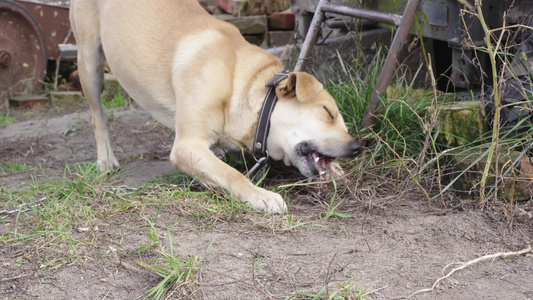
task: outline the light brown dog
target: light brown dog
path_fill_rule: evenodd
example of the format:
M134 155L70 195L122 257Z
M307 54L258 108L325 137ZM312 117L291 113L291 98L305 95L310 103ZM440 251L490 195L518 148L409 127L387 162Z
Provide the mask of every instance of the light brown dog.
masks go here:
M98 163L103 171L120 166L112 150L100 97L104 73L103 68L105 59L122 86L134 100L160 122L175 131L175 138L170 157L171 162L178 168L211 186L222 188L238 200L246 202L250 207L270 213L283 213L288 209L281 196L256 186L240 173L219 159L211 150L217 147L227 150L239 150L239 145L251 150L258 121L258 114L268 89L264 85L276 74L284 69L280 62L257 46L247 43L236 28L207 14L195 0L162 0L152 1L136 0L120 1L98 0L71 0L70 19L78 47L78 69L84 93L90 104L97 148ZM351 158L358 154L360 147L348 133L342 117L334 100L317 80L307 73L295 72L276 86L276 93L279 100L272 113L270 132L267 142L270 159L283 160L286 165L296 166L303 175L310 177L331 166L330 160L336 158Z

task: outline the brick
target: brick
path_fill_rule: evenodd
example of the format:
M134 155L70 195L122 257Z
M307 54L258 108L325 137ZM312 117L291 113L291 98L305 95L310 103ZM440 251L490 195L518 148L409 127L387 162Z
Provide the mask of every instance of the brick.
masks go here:
M293 30L295 27L295 14L292 12L275 12L277 13L273 13L268 16L268 26L270 30Z
M12 107L31 109L39 105L47 103L49 100L47 95L41 94L43 95L21 95L13 96L9 98L9 105Z

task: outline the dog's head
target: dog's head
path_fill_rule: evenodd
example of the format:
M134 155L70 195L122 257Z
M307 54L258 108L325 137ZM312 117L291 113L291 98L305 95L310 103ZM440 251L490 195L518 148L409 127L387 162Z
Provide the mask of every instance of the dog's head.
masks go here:
M268 140L268 151L271 158L275 160L283 160L286 165L292 165L298 168L303 175L309 177L320 174L328 168L331 168L331 159L350 159L361 153L361 146L349 135L342 116L332 96L324 89L322 84L311 75L301 72L294 72L276 86L276 93L278 97L278 102L272 114L270 133Z

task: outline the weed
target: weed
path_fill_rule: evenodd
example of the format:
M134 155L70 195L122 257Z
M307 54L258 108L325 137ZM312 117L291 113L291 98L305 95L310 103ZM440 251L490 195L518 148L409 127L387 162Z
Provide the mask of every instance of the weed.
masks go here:
M342 204L343 200L342 200L337 203L335 203L335 202L337 195L337 184L332 175L331 178L334 188L334 192L328 205L328 209L327 211L320 214L322 218L322 220L326 220L333 216L343 218L350 218L351 216L347 214L341 213L337 211L337 208Z
M521 103L529 115L515 125L502 131L498 114L504 109L509 109L514 103L505 105L501 101L504 78L498 78L508 66L509 48L502 44L504 34L515 25L492 29L484 27L487 45L479 47L469 40L470 47L489 55L492 71L492 84L495 88L495 116L491 132L464 146L458 147L442 144L439 136L450 133L442 132L439 113L444 103L455 97L436 91L436 80L432 77L432 89L414 90L414 82L406 82L407 77L398 72L396 83L393 83L381 97L381 105L372 127L363 129L360 123L370 100L383 61L380 48L368 66L364 66L356 59L352 66L341 61L342 70L326 87L336 100L350 131L367 142L367 150L350 164L354 176L362 176L362 172L374 171L383 174L389 169L396 170L396 181L402 189L417 186L428 200L428 206L435 197L441 197L445 207L443 193L450 190L451 185L465 175L466 169L450 175L449 170L453 168L454 157L467 149L479 151L487 162L483 165L482 176L476 187L482 199L487 197L487 192L496 198L498 187L505 180L514 180L511 175L519 163L518 158L498 168L498 157L513 152L518 152L520 157L530 157L533 146L529 146L533 133L533 125L531 121L532 91L521 89L525 100ZM475 10L468 13L478 17L483 24L479 3ZM533 86L531 75L526 86ZM431 58L423 57L426 63L432 62ZM429 74L433 74L433 69L428 65ZM481 160L476 160L468 169L472 167ZM428 187L438 187L438 192ZM469 95L474 95L474 91L468 91Z
M105 98L102 98L102 103L106 117L109 122L113 122L115 119L114 113L114 109L119 108L123 108L126 106L126 102L124 99L123 95L119 93L113 95L113 98L109 100Z
M372 169L378 164L390 163L399 159L404 161L419 154L425 140L425 130L426 124L423 115L419 112L430 103L432 95L430 91L419 91L414 96L411 88L414 83L410 84L407 88L403 87L405 80L401 80L386 91L391 95L382 96L380 110L374 125L369 129L361 129L361 123L370 99L383 62L383 55L380 47L368 67L361 65L356 61L352 67L341 61L342 73L335 77L326 87L336 100L350 131L367 141L368 147L372 149L372 157L362 163L366 165L365 169ZM388 145L384 145L381 141L387 141Z
M3 190L0 194L0 203L5 207L12 207L18 204L27 203L30 211L25 213L19 212L15 217L14 223L10 225L5 224L5 232L0 238L0 243L10 243L15 245L24 244L33 244L39 248L54 249L55 255L47 256L40 262L41 270L48 270L58 268L67 261L71 262L79 258L78 241L72 234L79 225L93 222L98 214L91 205L91 200L98 195L95 186L102 182L103 175L96 172L96 164L79 165L72 168L67 165L64 171L64 178L57 180L46 178L43 183L32 182L24 183L9 190ZM48 200L38 206L30 204L36 200L43 197Z
M485 46L474 48L488 54L492 74L491 83L493 88L492 96L494 103L494 114L492 124L492 131L491 142L488 147L488 153L486 157L486 161L479 185L481 202L485 204L486 200L485 188L490 170L494 164L494 169L498 170L498 153L500 145L502 124L501 116L502 110L506 107L503 102L504 94L504 85L499 82L505 80L504 72L507 68L514 73L513 68L509 66L508 57L512 56L508 52L508 45L504 43L506 34L514 26L507 26L504 20L503 27L494 29L488 27L482 12L481 1L476 1L475 8L470 11L464 11L464 13L471 14L478 19L484 32ZM526 89L522 93L526 101L523 101L525 110L528 105L531 110L531 97ZM529 74L529 83L531 83L531 74ZM532 132L525 136L531 136ZM468 42L473 43L470 39ZM524 25L517 25L520 27Z
M286 298L287 300L292 299L300 299L301 297L305 297L314 300L322 299L335 300L360 300L365 299L366 290L360 290L357 283L350 282L345 274L343 274L343 281L338 283L329 282L326 286L321 288L318 292L296 292Z
M154 222L157 217L158 216L156 216L153 221L146 217L143 218L148 222L149 226L146 227L146 232L149 242L148 244L144 244L140 245L138 251L137 251L139 254L144 252L147 250L151 250L156 249L159 245L159 239L155 226ZM159 210L158 213L159 215Z
M8 111L5 113L0 113L0 128L6 127L8 125L15 122L16 120L16 118L12 116L10 116L10 112Z
M15 162L3 162L5 163L0 163L0 175L13 173L31 171L35 169L35 168L30 167L27 165L23 163Z
M383 56L381 52L380 47L369 66L363 66L359 64L359 60L355 60L353 66L347 65L338 54L342 70L341 74L330 73L331 80L325 87L335 99L343 116L349 130L354 133L358 132L360 128L360 121L361 121L374 89L374 85L379 75L379 71L383 62Z
M118 93L119 94L114 94L112 99L111 100L103 99L102 100L103 107L108 109L119 108L124 108L125 106L125 102L122 94Z
M199 257L192 258L182 255L175 256L174 253L172 239L170 230L168 230L170 253L163 252L158 250L157 253L163 257L150 260L146 263L141 261L135 261L141 266L147 268L163 278L156 286L147 291L144 298L160 299L163 295L166 289L171 286L173 290L183 286L188 285L192 294L194 294L194 288L192 286L194 279L194 275L200 271L200 264L203 258Z

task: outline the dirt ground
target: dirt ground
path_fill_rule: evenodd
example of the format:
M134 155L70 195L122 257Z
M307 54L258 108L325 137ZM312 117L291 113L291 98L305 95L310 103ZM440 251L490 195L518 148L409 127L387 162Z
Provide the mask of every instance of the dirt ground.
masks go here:
M453 195L446 195L447 209L435 205L429 210L423 195L415 188L394 189L394 179L378 174L364 174L336 198L345 200L336 211L352 216L348 218L333 217L321 221L320 215L329 199L321 199L313 193L298 192L290 195L293 219L301 220L299 227L288 230L278 230L275 225L283 216L272 217L251 213L234 214L229 219L208 220L193 216L172 205L164 206L155 225L164 249L168 249L167 228L171 229L174 252L203 257L193 293L182 287L167 295L171 299L309 299L313 297L294 293L315 294L322 290L332 294L341 287L353 286L353 291L361 291L366 299L391 299L408 296L421 289L431 288L435 280L465 262L493 253L522 250L533 242L533 206L531 201L517 204L511 228L507 217L497 208L478 208L469 200L459 200ZM37 249L21 244L0 244L0 299L132 299L141 295L160 281L160 277L136 264L135 250L147 240L143 221L125 213L112 219L98 221L97 242L86 246L79 244L80 258L43 272L39 270L40 253L49 253L62 246L51 243L48 249ZM62 176L65 163L88 162L94 161L96 153L88 112L82 110L48 117L38 114L0 129L0 162L22 162L30 166L41 166L43 170L0 175L0 184L3 189L44 176L51 178ZM134 108L116 110L110 129L115 153L123 165L119 183L140 187L148 179L175 171L168 160L173 134L153 121L145 111ZM439 283L433 291L417 294L411 299L533 299L533 257L531 252L523 255L482 260L456 272ZM9 215L0 228L1 235L13 228L14 217ZM371 189L372 181L393 187L387 190ZM76 232L71 234L82 242L88 233ZM0 210L10 208L0 201ZM15 263L21 256L23 260L21 266Z

